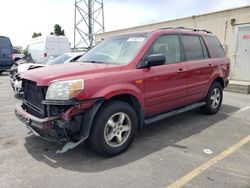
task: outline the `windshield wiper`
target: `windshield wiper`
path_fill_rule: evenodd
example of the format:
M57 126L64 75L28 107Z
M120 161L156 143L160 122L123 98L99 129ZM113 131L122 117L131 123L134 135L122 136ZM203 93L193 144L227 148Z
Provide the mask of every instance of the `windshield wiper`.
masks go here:
M93 61L83 61L81 62L91 63L104 64L110 64L107 62L96 61L92 60Z

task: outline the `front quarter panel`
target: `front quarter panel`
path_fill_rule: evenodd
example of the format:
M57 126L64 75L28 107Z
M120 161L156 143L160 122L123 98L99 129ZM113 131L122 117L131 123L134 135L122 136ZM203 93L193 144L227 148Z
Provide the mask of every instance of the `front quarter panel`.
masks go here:
M93 78L89 78L85 80L84 81L85 87L83 91L79 94L77 98L80 100L98 98L104 98L108 100L109 99L115 96L119 95L128 94L132 95L137 98L137 99L143 109L145 105L143 92L144 88L143 77L142 71L140 69L136 69L134 70L125 70L117 72L112 74L112 73L104 75L101 77Z

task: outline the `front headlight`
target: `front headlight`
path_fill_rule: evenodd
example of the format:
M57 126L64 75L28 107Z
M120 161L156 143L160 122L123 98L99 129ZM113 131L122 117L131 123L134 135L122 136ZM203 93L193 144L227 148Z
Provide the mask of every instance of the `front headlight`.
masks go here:
M46 100L67 100L72 98L76 96L80 91L84 89L84 81L80 79L80 80L61 81L55 82L50 85L47 91L46 96Z

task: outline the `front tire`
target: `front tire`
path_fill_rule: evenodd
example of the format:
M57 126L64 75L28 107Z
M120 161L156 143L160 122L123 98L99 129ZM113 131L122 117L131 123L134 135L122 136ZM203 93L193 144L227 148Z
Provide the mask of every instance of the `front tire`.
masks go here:
M93 124L93 126L89 141L92 148L98 153L103 155L114 156L126 151L131 144L137 132L138 122L135 110L131 107L128 103L120 101L110 101L103 105L97 114Z
M220 109L222 102L223 96L223 92L221 84L215 81L216 82L213 82L209 89L208 93L205 99L206 105L202 107L201 108L202 111L207 114L213 114L217 113Z

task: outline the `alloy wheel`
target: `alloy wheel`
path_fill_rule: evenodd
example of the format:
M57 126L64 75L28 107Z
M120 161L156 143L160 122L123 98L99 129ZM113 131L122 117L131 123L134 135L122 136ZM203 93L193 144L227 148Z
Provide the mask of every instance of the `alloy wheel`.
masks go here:
M131 131L131 120L129 116L126 113L122 112L118 112L110 117L105 126L104 131L104 137L107 144L112 147L118 147L125 143L129 136Z

